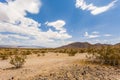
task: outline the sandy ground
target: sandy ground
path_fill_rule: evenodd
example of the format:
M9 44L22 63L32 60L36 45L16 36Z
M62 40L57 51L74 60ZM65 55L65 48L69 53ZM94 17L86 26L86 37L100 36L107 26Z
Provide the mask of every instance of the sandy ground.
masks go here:
M45 54L45 56L39 56L39 57L36 55L31 55L27 57L26 62L22 68L18 69L11 68L13 67L10 63L9 65L9 60L0 60L0 80L54 80L56 80L52 78L52 79L49 78L45 79L39 78L40 74L41 75L52 73L52 71L55 72L59 71L60 68L66 69L67 71L67 69L70 65L74 65L75 62L80 60L84 60L85 59L85 55L87 54L78 54L75 56L71 57L66 54L61 54L59 53L58 57L57 54L53 53L49 53ZM114 77L116 77L116 80L120 80L120 74L116 75L113 74ZM57 79L60 80L74 80L72 79ZM84 79L87 80L91 80L89 79ZM75 80L79 80L81 79L77 79ZM119 73L118 69L117 72ZM98 80L100 79L95 79ZM78 64L77 62L76 64ZM113 71L114 73L114 70Z
M56 68L64 65L65 66L73 61L81 58L82 60L84 57L84 55L78 56L77 55L74 57L68 57L67 54L59 54L59 56L55 56L58 54L52 53L49 53L45 54L45 56L41 56L37 57L37 55L31 55L27 57L26 62L23 67L23 68L18 69L14 69L11 67L13 67L10 63L9 65L9 60L0 60L0 80L8 80L13 78L16 79L20 78L21 79L26 79L30 77L33 77L41 72L46 71L51 69L55 69Z

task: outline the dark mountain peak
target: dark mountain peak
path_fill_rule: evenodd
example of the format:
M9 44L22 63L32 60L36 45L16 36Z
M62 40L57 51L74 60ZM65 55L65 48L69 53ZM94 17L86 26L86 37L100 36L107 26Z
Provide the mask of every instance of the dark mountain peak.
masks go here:
M61 47L59 48L87 48L91 46L91 44L87 42L75 42Z

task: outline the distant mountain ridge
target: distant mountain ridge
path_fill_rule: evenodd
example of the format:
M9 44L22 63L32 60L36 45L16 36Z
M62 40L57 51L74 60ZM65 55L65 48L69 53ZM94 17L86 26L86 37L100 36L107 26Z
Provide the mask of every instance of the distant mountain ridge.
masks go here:
M115 46L120 46L120 43L116 43L118 44L115 44Z
M93 44L86 42L73 42L75 43L70 43L70 44L59 47L60 48L84 48L95 47L108 46L120 46L120 43L114 44L116 45L108 44L103 44L99 43Z
M60 46L62 47L56 47L59 48L84 48L95 47L108 46L120 46L120 43L114 44L115 45L109 44L105 44L99 43L93 44L86 42L75 42L73 43L69 43L71 44ZM8 45L0 45L0 48L47 48L45 47L32 45L30 46L22 46Z
M46 47L38 46L33 46L35 45L29 46L21 46L9 45L0 45L0 48L44 48Z

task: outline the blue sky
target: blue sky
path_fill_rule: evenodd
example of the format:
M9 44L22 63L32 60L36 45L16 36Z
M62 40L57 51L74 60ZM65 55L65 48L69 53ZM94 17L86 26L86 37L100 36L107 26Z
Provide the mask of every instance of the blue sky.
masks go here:
M0 0L0 44L3 45L12 45L10 44L17 45L37 45L50 47L54 47L64 45L73 42L77 41L78 42L87 42L85 41L92 43L110 43L114 44L120 42L120 1L118 0L67 0L19 0Z

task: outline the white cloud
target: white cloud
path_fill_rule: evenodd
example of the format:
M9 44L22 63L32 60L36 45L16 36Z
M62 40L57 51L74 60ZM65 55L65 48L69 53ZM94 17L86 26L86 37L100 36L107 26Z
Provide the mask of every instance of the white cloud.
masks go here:
M45 24L49 27L54 27L57 31L57 33L53 35L54 37L64 39L71 38L73 36L68 35L66 29L64 27L66 23L64 22L66 21L60 20L56 20L58 21L50 22L46 22ZM50 31L51 31L51 30L50 29Z
M2 35L10 38L18 39L29 40L29 37L25 36L18 35L14 34L11 34L7 35Z
M86 33L85 31L84 36L85 37L92 39L90 38L96 38L100 37L100 35L95 33L93 33L89 35L87 31Z
M99 32L95 31L93 31L92 34L99 34Z
M91 3L92 4L87 4L85 0L76 0L76 8L79 8L83 10L87 10L91 12L91 14L96 15L100 14L107 11L113 7L117 1L118 0L113 0L112 2L105 6L98 7Z
M109 39L82 39L79 41L88 42L94 44L98 43L107 44L115 44L120 43L120 37L115 37L108 40Z
M113 35L109 34L100 34L100 33L96 31L92 31L94 32L90 32L92 33L90 34L87 32L84 33L84 37L89 39L93 39L96 38L94 39L101 37L111 37Z
M66 21L60 20L56 20L58 21L50 22L46 22L45 24L50 27L54 27L54 28L62 33L66 32L66 29L64 27L66 23L64 22Z
M71 38L72 36L67 33L65 27L64 29L65 21L62 20L61 22L60 20L54 21L57 23L53 23L52 22L51 27L53 27L57 30L53 31L52 28L45 32L46 31L42 31L41 27L41 23L38 22L33 19L25 16L27 16L27 12L32 13L30 14L35 14L39 13L40 7L41 7L41 3L40 0L7 0L7 3L4 3L0 2L0 44L8 44L25 45L37 45L42 46L40 45L52 47L62 45L62 42L63 40L67 42L66 38L67 39ZM6 34L3 34L4 33Z
M4 19L12 23L16 23L14 22L20 19L23 19L25 15L26 17L27 13L27 12L37 14L39 11L40 6L41 8L41 2L38 0L17 0L11 1L13 0L8 0L8 3L0 3L1 8L0 6L0 12L2 16L2 17L6 18Z
M109 37L113 35L110 34L104 34L105 37Z

